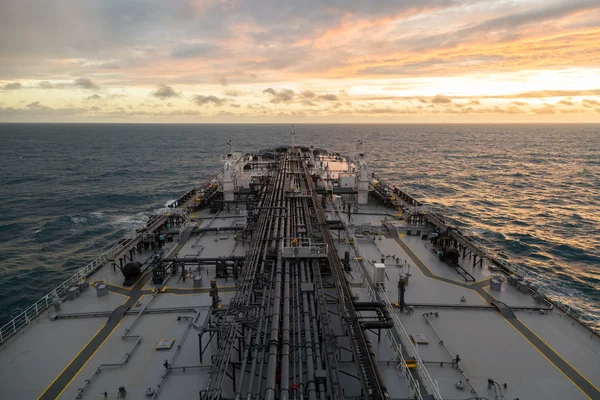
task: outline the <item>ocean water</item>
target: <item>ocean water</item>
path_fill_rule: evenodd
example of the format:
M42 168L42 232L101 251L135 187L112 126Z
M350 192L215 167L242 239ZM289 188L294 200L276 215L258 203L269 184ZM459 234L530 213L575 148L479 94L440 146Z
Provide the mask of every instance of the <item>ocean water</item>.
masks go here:
M322 125L296 124L296 143L352 154L357 139L362 139L373 171L390 183L403 187L436 210L445 214L464 231L472 233L489 248L505 253L509 258L525 267L529 275L543 285L545 291L587 316L600 318L600 125ZM118 239L144 224L150 214L191 187L213 176L220 166L219 157L227 150L226 141L231 138L235 149L250 151L291 142L288 125L234 124L188 125L172 124L0 124L0 323L6 322L87 263Z

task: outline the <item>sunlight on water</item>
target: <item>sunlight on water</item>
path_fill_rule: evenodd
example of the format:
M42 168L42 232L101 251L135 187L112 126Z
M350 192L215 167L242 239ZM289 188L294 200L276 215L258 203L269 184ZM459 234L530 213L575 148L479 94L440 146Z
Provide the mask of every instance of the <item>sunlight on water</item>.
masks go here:
M538 281L550 295L590 316L600 316L600 126L592 125L296 125L296 142L354 155L356 139L362 139L372 170L390 183L404 187L493 250L500 251L527 268L531 277ZM4 145L0 152L1 183L0 204L0 298L1 321L9 316L12 309L26 306L41 296L40 288L24 285L22 277L33 276L49 290L120 237L143 225L152 211L163 207L190 187L210 178L220 165L219 156L227 150L226 141L232 139L235 150L252 151L275 145L290 144L289 126L283 125L0 125L0 135Z

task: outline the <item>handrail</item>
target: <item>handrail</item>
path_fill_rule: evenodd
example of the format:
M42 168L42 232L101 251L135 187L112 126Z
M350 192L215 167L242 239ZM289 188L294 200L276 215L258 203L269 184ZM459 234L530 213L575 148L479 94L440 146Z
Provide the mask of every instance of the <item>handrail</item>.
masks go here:
M410 374L407 362L402 353L402 347L396 340L390 330L386 330L386 335L390 341L393 349L399 362L399 366L401 367L401 374L407 379L408 385L413 391L417 400L424 400L420 392L420 383ZM379 301L375 293L369 283L362 268L359 266L358 270L362 283L362 287L367 293L371 301ZM394 312L390 312L394 319L394 325L399 324L395 321L398 319Z
M467 239L461 232L460 235L468 241L469 245L477 249L489 261L499 266L506 274L513 274L522 278L533 278L531 271L519 265L510 262L505 259L500 257L502 253L491 249L484 245L476 239L471 237ZM584 327L588 329L594 334L600 337L600 316L586 315L581 309L575 309L561 301L560 297L555 300L550 298L545 294L541 294L545 301L555 306L562 311L568 316L573 318ZM428 211L428 207L422 203L420 206L412 206L405 208L413 211L415 210L426 213L427 217L432 218L436 218L436 216ZM395 187L400 191L406 195L410 196L406 190ZM538 293L540 292L536 289L532 289Z
M363 287L367 292L372 301L380 301L382 298L388 310L393 317L394 323L394 329L401 339L401 344L407 348L409 354L415 359L417 366L417 370L425 388L437 400L443 400L439 391L439 387L430 375L407 332L397 316L385 291L380 291L381 296L377 296L374 289L367 278L366 273L373 275L374 272L369 261L364 256L362 249L356 241L356 238L353 231L347 229L348 239L352 239L353 245L351 246L354 251L356 256L365 262L358 262L359 266L358 270L361 276ZM422 399L419 389L419 384L410 373L407 373L408 381L410 387L415 390L417 398ZM406 362L402 354L401 347L393 348L401 362L403 369L408 369ZM392 337L391 342L398 345L388 329L388 337Z
M48 308L51 304L54 298L59 298L65 295L70 287L80 282L126 248L126 245L138 235L134 233L124 239L120 240L109 249L103 253L87 265L77 271L70 277L24 311L0 328L0 345L6 341Z
M36 317L49 308L54 298L60 298L66 295L68 289L78 284L110 260L114 258L128 247L132 241L141 236L142 234L135 232L119 240L110 248L84 267L76 271L74 274L29 307L0 328L0 345L4 344L9 338L13 336L20 330L29 324ZM153 229L163 221L157 218L149 228Z

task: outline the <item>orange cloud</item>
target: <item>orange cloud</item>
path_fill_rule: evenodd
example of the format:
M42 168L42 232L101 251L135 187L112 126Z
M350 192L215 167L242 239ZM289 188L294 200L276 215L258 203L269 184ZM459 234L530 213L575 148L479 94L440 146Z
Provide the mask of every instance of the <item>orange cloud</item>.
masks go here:
M418 53L406 51L383 55L374 61L363 61L363 57L349 59L346 66L329 71L329 76L336 77L360 76L365 77L380 77L384 75L420 76L429 75L451 75L459 73L513 71L517 69L526 69L573 66L584 66L597 67L600 63L600 28L551 35L535 38L520 38L508 43L474 43L468 46L458 45L450 49L435 49L425 53Z

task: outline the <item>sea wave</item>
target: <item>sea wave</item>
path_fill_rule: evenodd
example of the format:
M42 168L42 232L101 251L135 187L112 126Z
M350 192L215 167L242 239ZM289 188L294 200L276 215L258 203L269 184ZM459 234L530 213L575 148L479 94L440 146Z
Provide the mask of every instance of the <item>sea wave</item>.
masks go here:
M505 258L522 265L545 291L588 316L600 316L600 137L595 125L559 125L548 129L548 125L300 125L296 127L297 141L354 155L356 139L362 138L371 170L392 184L402 187L436 211L444 214L462 230ZM88 125L84 131L75 125L38 125L18 124L4 130L0 161L2 191L0 198L0 321L5 320L15 306L22 308L39 297L40 291L49 290L118 239L144 225L151 214L163 209L190 187L204 182L221 167L218 155L227 150L222 137L231 138L239 150L250 151L270 147L285 129L278 125L137 125ZM41 283L32 288L22 284L25 276ZM161 143L161 155L157 158L156 143ZM27 155L15 163L15 154Z

